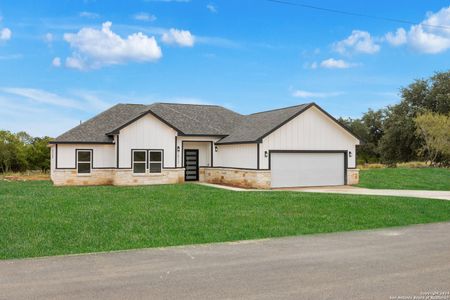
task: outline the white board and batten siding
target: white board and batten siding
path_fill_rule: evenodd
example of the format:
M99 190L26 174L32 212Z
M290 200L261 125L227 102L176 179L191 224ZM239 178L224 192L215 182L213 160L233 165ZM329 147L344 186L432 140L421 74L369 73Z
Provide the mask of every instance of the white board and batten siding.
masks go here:
M355 145L359 145L359 140L344 129L338 124L332 120L320 110L313 106L285 124L264 138L260 148L260 168L265 169L269 168L269 157L265 157L265 151L274 150L324 150L329 151L334 150L347 151L353 153L348 158L348 168L355 168Z
M120 130L119 139L119 168L131 168L131 155L132 149L164 149L164 167L168 167L173 168L175 165L175 137L177 133L174 129L162 122L154 116L150 114L147 114L139 119Z
M93 154L93 168L116 168L115 157L115 145L99 144L58 144L57 147L58 151L57 155L52 156L57 162L51 166L57 167L62 169L67 168L76 168L76 149L92 149ZM52 152L54 148L56 152L56 146L52 146Z
M257 169L257 144L253 143L251 144L238 144L222 145L218 145L218 151L215 156L214 165L218 167L240 168Z

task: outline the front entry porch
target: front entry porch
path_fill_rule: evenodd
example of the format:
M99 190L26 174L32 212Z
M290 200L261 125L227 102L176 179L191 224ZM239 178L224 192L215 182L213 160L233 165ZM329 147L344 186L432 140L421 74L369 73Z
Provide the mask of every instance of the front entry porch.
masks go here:
M200 140L182 140L181 143L181 165L185 170L185 181L205 181L204 174L205 174L203 168L213 166L214 142L208 140L204 141Z

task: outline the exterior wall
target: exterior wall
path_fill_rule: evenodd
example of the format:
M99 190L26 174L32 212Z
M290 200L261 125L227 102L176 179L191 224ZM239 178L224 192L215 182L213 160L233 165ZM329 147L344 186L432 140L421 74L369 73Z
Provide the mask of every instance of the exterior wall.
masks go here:
M164 149L164 161L163 166L171 168L175 167L175 137L178 133L173 129L159 120L149 113L126 127L120 130L119 139L119 168L131 168L131 149Z
M359 183L359 169L347 169L347 185L354 185Z
M93 168L115 168L115 145L89 144L57 144L57 156L55 153L55 168L69 168L76 169L76 149L93 149ZM52 146L56 150L56 146Z
M216 157L214 162L214 166L223 167L238 168L242 168L257 169L257 144L231 144L229 145L217 145L218 151L215 155Z
M210 183L220 184L224 184L246 188L270 189L271 184L271 171L251 170L245 170L225 168L203 168L204 172L204 181Z
M359 144L359 141L318 109L313 107L307 110L272 133L263 139L260 149L260 166L263 170L268 168L268 157L265 157L264 152L271 150L346 150L352 153L348 158L348 168L355 168L355 145Z

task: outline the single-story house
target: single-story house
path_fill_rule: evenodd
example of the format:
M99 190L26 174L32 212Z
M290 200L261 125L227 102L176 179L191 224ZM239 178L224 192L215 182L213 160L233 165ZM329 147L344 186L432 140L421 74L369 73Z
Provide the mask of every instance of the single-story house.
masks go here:
M59 136L51 142L51 178L55 185L135 185L177 183L192 181L219 183L252 188L271 188L305 186L320 186L354 184L358 182L358 170L355 163L355 146L359 144L359 139L350 131L315 103L304 104L246 115L242 115L220 106L164 103L155 103L150 105L132 104L118 104Z

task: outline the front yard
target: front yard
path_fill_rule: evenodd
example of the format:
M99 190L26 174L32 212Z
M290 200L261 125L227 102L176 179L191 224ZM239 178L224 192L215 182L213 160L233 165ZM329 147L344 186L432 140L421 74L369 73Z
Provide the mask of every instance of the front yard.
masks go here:
M369 169L360 171L360 182L358 186L367 188L380 189L400 189L423 190L439 190L450 191L450 169L440 168L382 168L380 169Z
M287 192L235 192L191 184L132 187L53 187L49 181L12 182L0 181L0 258L5 259L138 248L227 241L365 229L444 221L450 221L450 201L405 198Z

